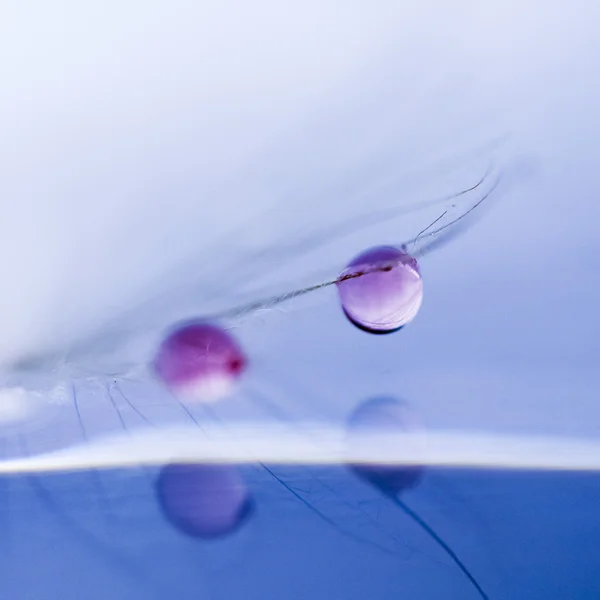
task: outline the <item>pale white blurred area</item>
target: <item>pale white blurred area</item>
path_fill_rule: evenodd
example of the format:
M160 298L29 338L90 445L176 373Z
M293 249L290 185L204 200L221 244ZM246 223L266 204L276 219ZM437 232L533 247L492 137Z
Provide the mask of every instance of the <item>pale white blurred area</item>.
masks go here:
M365 153L363 143L379 146L377 140L388 134L389 124L380 122L375 132L360 121L369 107L360 107L388 74L380 70L405 43L400 35L405 12L393 2L368 11L359 3L308 3L293 12L277 3L101 3L16 3L2 5L2 102L3 256L3 279L13 282L3 300L3 355L5 360L76 335L102 318L135 302L142 286L167 267L196 252L198 272L216 259L201 254L209 241L235 230L236 251L244 250L243 240L264 243L283 225L289 227L293 220L276 212L308 211L298 181L307 181L306 189L318 188L328 176L340 181L346 165ZM249 217L266 209L266 217L239 231ZM331 198L332 209L343 210L344 203ZM324 215L309 216L315 223ZM410 102L403 90L402 103Z
M399 242L415 234L439 213L403 216L314 250L311 259L289 270L277 262L278 248L311 231L326 231L342 219L451 194L475 182L494 154L493 140L508 139L498 160L501 167L524 157L535 167L533 177L499 195L488 214L465 236L424 261L425 306L413 326L396 336L377 341L355 330L340 317L332 290L273 316L263 315L239 328L239 335L256 362L259 384L270 390L272 370L282 370L278 403L287 404L300 394L292 379L307 381L307 393L323 397L323 413L338 418L361 395L381 390L408 396L434 425L549 429L594 433L598 325L597 240L600 137L600 44L596 31L600 11L594 2L418 2L305 2L294 7L278 2L3 2L0 12L0 154L1 250L0 361L6 365L66 347L89 336L158 295L173 303L180 285L200 314L252 297L253 290L293 287L325 269L336 268L366 244ZM517 371L528 384L502 396L499 381L514 380ZM540 380L557 395L549 404L540 395ZM579 381L576 392L547 382ZM254 252L265 249L265 258L251 260Z

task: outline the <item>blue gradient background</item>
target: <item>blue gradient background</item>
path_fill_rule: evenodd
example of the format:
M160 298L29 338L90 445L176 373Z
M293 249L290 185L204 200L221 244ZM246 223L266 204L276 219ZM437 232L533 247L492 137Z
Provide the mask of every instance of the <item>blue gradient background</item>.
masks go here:
M422 261L426 300L416 321L397 335L374 338L347 325L331 289L237 324L236 332L253 359L251 385L295 418L319 417L341 423L358 403L381 392L407 398L427 427L596 437L599 431L598 204L600 140L600 41L596 32L600 11L595 2L410 3L308 2L294 8L273 2L127 3L4 2L0 10L0 157L2 225L0 275L5 287L0 299L0 359L9 378L11 364L33 355L58 353L79 340L88 352L86 367L104 372L99 337L121 349L128 335L121 316L137 336L190 311L207 314L264 294L284 292L334 272L366 244L401 242L438 216L441 206L395 218L344 237L327 234L342 220L440 197L469 187L493 157L510 184L498 190L482 219L456 241ZM258 502L256 517L232 537L209 545L180 536L158 513L151 472L139 471L3 477L0 481L1 599L262 598L477 598L465 578L413 523L344 469L273 467L339 527L332 526L257 467L244 471ZM440 532L477 576L491 598L600 598L598 480L596 474L431 471L406 500ZM82 432L71 411L46 427L24 430L29 446L38 450L81 442ZM114 431L121 427L105 396L84 386L81 392L83 420L88 436ZM214 409L220 418L264 418L248 391ZM155 423L182 420L150 402L141 389L123 382L129 398ZM2 430L3 457L17 453L13 429ZM287 244L314 232L319 243L286 252ZM397 552L393 557L351 537L365 537Z

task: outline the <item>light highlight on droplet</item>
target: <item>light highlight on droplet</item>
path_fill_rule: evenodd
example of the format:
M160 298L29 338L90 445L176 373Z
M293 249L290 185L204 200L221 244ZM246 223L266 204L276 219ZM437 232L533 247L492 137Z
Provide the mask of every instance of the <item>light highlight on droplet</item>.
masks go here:
M337 286L342 307L347 318L359 328L370 333L382 334L397 331L415 318L421 306L423 293L422 281L417 261L404 250L389 246L380 246L369 249L355 257L341 274Z

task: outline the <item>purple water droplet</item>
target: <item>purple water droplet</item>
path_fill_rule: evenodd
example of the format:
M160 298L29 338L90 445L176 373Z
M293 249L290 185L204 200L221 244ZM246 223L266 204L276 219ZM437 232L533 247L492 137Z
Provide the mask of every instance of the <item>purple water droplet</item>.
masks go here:
M390 246L379 246L367 250L354 258L340 275L337 287L342 307L348 319L357 327L370 333L382 334L397 331L415 318L421 306L423 294L421 277L417 261L404 250Z
M414 419L405 403L389 397L378 397L364 402L355 409L350 418L347 425L347 439L349 445L355 444L360 437L365 434L380 434L393 435L398 434L399 443L402 443L402 434L407 433L416 429ZM351 464L350 466L354 472L387 494L396 494L415 487L422 478L423 467L418 465L366 464Z
M233 532L241 526L251 515L253 506L250 494L239 472L234 466L228 465L200 464L169 464L161 470L156 485L157 496L160 507L167 520L179 530L194 537L209 539L214 539Z
M159 349L154 362L154 368L157 375L175 394L197 400L207 402L218 400L231 392L235 384L247 366L247 359L234 338L222 328L206 323L191 323L180 327L165 338Z

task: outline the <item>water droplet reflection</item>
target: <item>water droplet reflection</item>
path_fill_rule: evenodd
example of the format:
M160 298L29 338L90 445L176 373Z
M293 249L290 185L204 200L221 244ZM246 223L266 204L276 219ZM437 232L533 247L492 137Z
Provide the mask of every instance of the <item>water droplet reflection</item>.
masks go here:
M418 525L448 556L466 577L483 600L490 600L475 577L448 543L412 508L401 497L402 493L418 485L423 475L423 467L419 465L367 464L350 464L351 469L361 477L379 489L396 506ZM390 397L379 397L367 401L358 406L349 419L347 431L349 444L364 443L364 435L369 434L369 443L373 443L372 434L398 435L399 443L402 443L401 434L416 430L415 420L405 403Z
M401 444L401 435L415 429L416 425L414 417L405 402L389 397L377 397L366 401L359 405L351 415L347 425L347 439L349 445L362 443L361 436L373 434L398 435ZM397 494L416 486L422 478L423 472L423 467L418 465L360 464L352 464L351 467L354 472L387 494Z
M214 539L230 534L242 526L249 518L253 512L253 500L237 468L231 465L215 464L170 464L162 468L156 483L156 488L158 503L166 519L183 533L197 538Z

